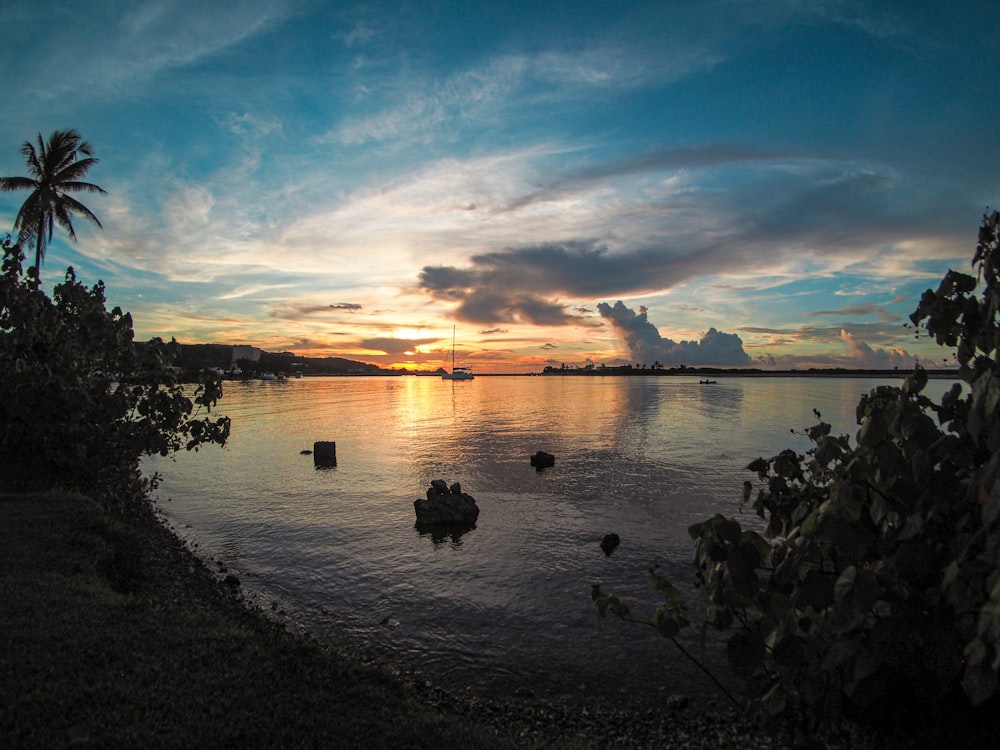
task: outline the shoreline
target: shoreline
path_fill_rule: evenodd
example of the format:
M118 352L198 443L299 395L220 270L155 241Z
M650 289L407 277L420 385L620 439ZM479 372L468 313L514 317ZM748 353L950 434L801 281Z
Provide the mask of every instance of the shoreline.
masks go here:
M294 632L243 597L234 581L221 578L166 525L150 501L129 518L110 515L83 495L53 491L0 495L0 593L5 599L8 646L0 657L0 745L7 747L62 746L99 747L174 746L301 746L449 748L633 748L662 747L762 749L788 747L789 737L775 738L722 702L666 701L659 709L632 709L522 695L476 696L444 690L430 675L406 674L394 666L392 653L377 653L365 643L327 643L306 632ZM852 732L853 737L824 738L826 748L911 747Z
M724 712L698 712L695 706L656 713L598 709L531 697L503 696L488 699L449 692L424 675L407 675L393 669L392 654L376 654L364 644L326 643L307 633L295 632L243 598L234 582L222 579L161 520L150 503L131 518L112 517L83 495L59 492L0 494L0 590L5 600L8 647L0 659L0 745L7 747L59 746L114 747L194 745L388 747L651 747L682 736L695 747L724 747L746 736L750 724ZM762 732L753 748L778 747Z

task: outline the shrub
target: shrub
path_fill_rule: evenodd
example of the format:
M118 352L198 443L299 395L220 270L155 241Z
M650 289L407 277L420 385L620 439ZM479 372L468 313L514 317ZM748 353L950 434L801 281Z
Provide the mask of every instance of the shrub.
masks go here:
M170 366L179 346L156 339L142 345L134 344L131 316L117 308L107 312L102 281L87 289L68 268L64 281L55 287L51 299L34 286L32 272L22 272L23 254L8 238L2 242L4 257L0 283L0 440L0 459L7 481L30 486L60 485L92 492L107 505L121 508L138 497L147 485L139 471L140 457L153 454L167 455L183 448L191 450L208 443L225 444L230 428L228 417L209 418L208 414L222 394L220 380L206 372L189 398Z
M1000 379L998 311L1000 307L1000 213L984 216L973 262L976 276L949 270L936 291L926 290L910 319L943 346L955 347L963 388L958 382L936 403L923 394L928 374L918 367L899 387L879 386L859 400L857 437L836 436L817 412L818 424L806 430L813 447L802 455L788 449L771 458L759 458L748 465L758 483L745 482L743 496L763 521L748 525L719 515L691 527L697 579L706 608L706 626L733 631L726 648L732 671L745 681L746 695L760 714L810 726L847 714L876 721L933 716L936 709L980 706L996 696L1000 666ZM655 616L659 630L670 637L687 621L666 607Z

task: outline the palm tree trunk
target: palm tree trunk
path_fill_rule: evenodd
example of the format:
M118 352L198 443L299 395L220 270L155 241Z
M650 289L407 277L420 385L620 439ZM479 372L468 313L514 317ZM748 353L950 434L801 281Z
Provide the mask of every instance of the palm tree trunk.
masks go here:
M36 251L34 265L34 287L37 292L40 284L40 267L43 251L43 240L41 226L39 226L36 239Z

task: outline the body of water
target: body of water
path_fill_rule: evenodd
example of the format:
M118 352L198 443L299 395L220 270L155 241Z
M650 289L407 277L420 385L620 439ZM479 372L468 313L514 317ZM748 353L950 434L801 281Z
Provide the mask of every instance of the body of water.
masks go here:
M718 512L735 515L743 481L755 478L743 469L754 457L810 446L798 431L815 423L814 408L840 433L854 434L858 397L886 381L852 378L722 378L712 386L684 377L484 377L464 383L429 377L323 378L227 384L220 411L233 419L230 445L148 463L165 477L156 495L171 524L204 557L218 561L242 578L245 594L335 644L360 640L388 650L397 662L449 687L481 692L527 690L539 695L626 699L634 703L672 692L711 693L710 684L651 629L610 620L599 630L590 593L592 582L626 599L637 616L648 619L659 600L647 585L649 565L656 563L685 590L694 581L687 527ZM482 509L476 527L459 534L417 531L412 503L436 478L460 483ZM337 442L337 467L315 470L311 456L300 454L320 439ZM538 472L528 458L539 449L556 455L555 467ZM618 533L622 545L609 557L599 547L603 535ZM698 654L717 671L726 672L718 649ZM684 642L697 651L697 633L693 629ZM933 396L951 383L931 382ZM752 511L742 514L748 525L756 522Z

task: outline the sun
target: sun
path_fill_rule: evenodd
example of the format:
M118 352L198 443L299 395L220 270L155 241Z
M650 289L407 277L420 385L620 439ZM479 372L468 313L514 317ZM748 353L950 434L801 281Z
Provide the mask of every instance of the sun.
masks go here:
M392 338L406 340L413 340L427 337L426 333L423 329L411 328L396 328L392 334Z

